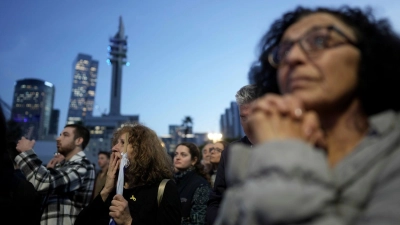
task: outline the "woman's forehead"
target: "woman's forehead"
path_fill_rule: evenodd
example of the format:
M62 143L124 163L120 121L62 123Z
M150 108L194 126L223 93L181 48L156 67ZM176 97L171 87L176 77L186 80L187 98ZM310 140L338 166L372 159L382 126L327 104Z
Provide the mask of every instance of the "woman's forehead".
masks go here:
M124 132L120 134L119 139L125 139L125 138L128 133L129 132Z
M320 13L314 13L303 17L293 24L287 28L283 35L281 40L296 40L311 30L317 27L325 27L333 25L345 33L349 37L354 40L355 36L353 30L347 25L335 16L331 14L322 12Z

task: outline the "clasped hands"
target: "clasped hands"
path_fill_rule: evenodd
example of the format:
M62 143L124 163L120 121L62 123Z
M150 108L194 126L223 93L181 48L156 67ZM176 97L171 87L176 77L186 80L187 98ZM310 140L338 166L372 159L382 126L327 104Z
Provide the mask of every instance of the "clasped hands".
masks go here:
M273 140L296 139L300 139L305 141L313 146L325 149L325 140L324 135L317 113L309 110L305 110L301 101L295 97L290 95L285 95L267 94L252 103L252 112L249 118L249 122L252 134L257 144Z

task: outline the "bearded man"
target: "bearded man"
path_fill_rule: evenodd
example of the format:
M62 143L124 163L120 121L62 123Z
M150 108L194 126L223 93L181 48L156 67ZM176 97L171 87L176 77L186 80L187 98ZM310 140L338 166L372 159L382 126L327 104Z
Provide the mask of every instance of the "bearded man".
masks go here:
M74 224L76 217L83 208L87 206L92 198L94 184L95 172L94 165L87 159L83 150L89 142L90 138L90 133L88 129L78 124L70 124L65 126L57 140L57 152L62 155L64 160L48 167L43 166L41 161L33 150L35 140L29 140L23 137L19 140L16 148L20 153L14 160L26 177L27 180L32 183L36 190L44 195L44 199L42 209L41 224L45 225L49 224L68 225Z

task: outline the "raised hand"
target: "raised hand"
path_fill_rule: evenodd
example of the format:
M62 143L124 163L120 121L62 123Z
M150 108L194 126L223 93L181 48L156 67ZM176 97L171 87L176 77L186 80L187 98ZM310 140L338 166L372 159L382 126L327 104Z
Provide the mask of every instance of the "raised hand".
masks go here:
M117 224L130 225L132 222L132 218L130 214L129 207L127 200L121 195L118 194L113 197L112 203L111 201L110 211L109 215L114 219Z
M48 162L48 163L46 167L49 168L54 168L58 163L62 162L65 158L64 156L58 153Z
M25 152L29 150L33 149L33 148L35 144L35 140L29 140L24 137L22 137L18 142L16 148L18 152Z
M106 181L104 186L100 194L103 200L104 201L105 201L110 193L111 192L115 189L116 186L115 185L117 177L118 176L117 171L118 171L121 159L121 154L118 152L113 151L110 157L109 167L108 168Z

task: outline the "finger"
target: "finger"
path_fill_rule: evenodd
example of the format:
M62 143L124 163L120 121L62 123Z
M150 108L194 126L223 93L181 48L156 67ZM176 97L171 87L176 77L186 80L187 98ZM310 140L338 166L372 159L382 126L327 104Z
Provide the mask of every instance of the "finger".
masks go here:
M115 165L116 163L116 156L114 151L111 156L112 156L111 158L111 162L110 165L112 169Z
M315 145L317 141L323 138L323 131L322 131L317 113L316 113L312 111L309 111L304 114L303 119L302 126L303 134L306 140L313 145Z
M296 119L301 119L303 115L304 109L302 102L299 99L292 95L284 95L283 98L284 103L287 107L287 108L289 115Z
M274 94L266 94L255 101L252 105L252 110L255 111L261 110L262 111L266 113L269 113L272 108L277 108L283 112L286 111L285 105L283 103L282 105L281 96Z
M320 129L316 135L315 141L314 144L315 142L315 147L325 150L326 150L327 145L326 144L326 139L323 131L321 130Z
M110 206L109 208L110 212L109 215L114 218L116 218L120 217L121 213L120 209L119 211L118 208L114 206Z

